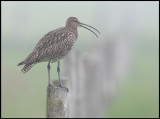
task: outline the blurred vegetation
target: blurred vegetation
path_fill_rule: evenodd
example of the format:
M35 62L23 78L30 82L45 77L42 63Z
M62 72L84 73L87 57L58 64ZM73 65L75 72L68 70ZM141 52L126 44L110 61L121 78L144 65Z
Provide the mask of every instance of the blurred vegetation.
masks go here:
M119 117L128 118L126 117L135 118L158 118L159 116L159 74L158 70L159 66L158 57L158 44L155 45L154 43L149 43L147 44L153 48L143 47L145 47L143 43L142 43L138 49L136 50L134 58L132 59L134 63L132 65L132 70L130 74L124 82L120 85L120 89L118 94L114 101L113 101L109 110L108 111L107 116L114 118L112 117L118 118ZM149 58L148 56L148 52L150 56Z

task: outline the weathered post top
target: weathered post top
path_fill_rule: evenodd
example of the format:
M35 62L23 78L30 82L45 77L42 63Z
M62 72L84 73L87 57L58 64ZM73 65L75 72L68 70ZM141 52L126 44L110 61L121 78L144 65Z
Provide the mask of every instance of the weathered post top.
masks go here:
M59 80L57 80L53 82L53 85L48 85L47 90L47 102L46 117L49 118L63 118L67 117L67 99L68 89L66 88L61 87L57 87L56 85L58 81Z

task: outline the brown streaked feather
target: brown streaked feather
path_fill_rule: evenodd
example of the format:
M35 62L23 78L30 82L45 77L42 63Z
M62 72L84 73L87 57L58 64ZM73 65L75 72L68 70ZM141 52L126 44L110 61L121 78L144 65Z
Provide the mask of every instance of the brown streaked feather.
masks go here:
M31 64L26 64L21 71L24 73L28 72L33 66L35 63Z
M37 44L34 49L24 61L18 64L19 65L21 65L25 64L25 65L22 70L23 73L25 73L29 71L33 66L35 64L44 61L49 61L54 62L60 60L66 55L68 54L77 38L77 31L70 31L70 29L66 29L65 27L62 27L55 30L51 31L45 35L41 39Z
M69 32L62 28L58 28L60 29L54 30L46 34L38 43L35 47L31 54L24 60L23 64L26 64L34 62L39 62L49 60L54 60L54 59L56 60L60 58L56 58L58 54L56 53L61 52L59 53L64 52L64 50L68 49L67 45L68 46L70 46L74 41L75 43L76 37L74 39L72 43L71 41L69 45L69 41L70 39L74 34L71 32ZM62 53L62 55L65 54L67 53ZM68 42L68 44L64 43L67 42ZM60 53L59 55L61 55Z

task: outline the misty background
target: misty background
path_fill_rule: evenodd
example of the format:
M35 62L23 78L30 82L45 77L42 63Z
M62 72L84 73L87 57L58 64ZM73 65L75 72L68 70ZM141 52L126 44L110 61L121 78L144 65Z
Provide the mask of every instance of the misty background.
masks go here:
M17 64L24 60L34 48L37 43L45 34L54 29L65 26L66 21L69 17L74 16L81 22L92 26L98 29L101 33L97 39L94 34L83 28L78 28L78 38L70 54L76 51L87 54L91 61L96 59L97 55L94 57L90 57L92 52L92 56L98 52L102 53L101 62L101 68L106 68L106 74L104 71L102 75L107 74L106 79L116 79L116 85L110 87L108 92L116 92L111 100L104 110L103 117L141 117L145 118L147 117L154 118L159 117L159 62L159 2L97 2L99 1L91 2L63 2L20 2L1 2L2 6L1 10L2 16L1 23L2 37L2 60L1 64L2 78L1 80L2 84L2 94L1 109L3 118L12 117L16 118L19 117L45 117L46 113L46 90L48 83L47 66L47 62L40 63L34 66L28 73L24 74L20 72L22 67L21 66L17 67ZM58 76L56 71L57 63L51 63L51 79L57 79ZM64 68L62 59L61 68L61 75ZM107 58L106 62L104 61L103 56Z

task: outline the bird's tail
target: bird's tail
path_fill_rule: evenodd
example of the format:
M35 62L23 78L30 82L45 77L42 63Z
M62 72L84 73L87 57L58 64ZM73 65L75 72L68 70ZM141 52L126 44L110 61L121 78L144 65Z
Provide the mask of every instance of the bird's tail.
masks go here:
M16 66L23 65L24 61L21 62Z
M34 65L36 63L29 63L31 64L26 64L21 71L24 73L28 72Z

